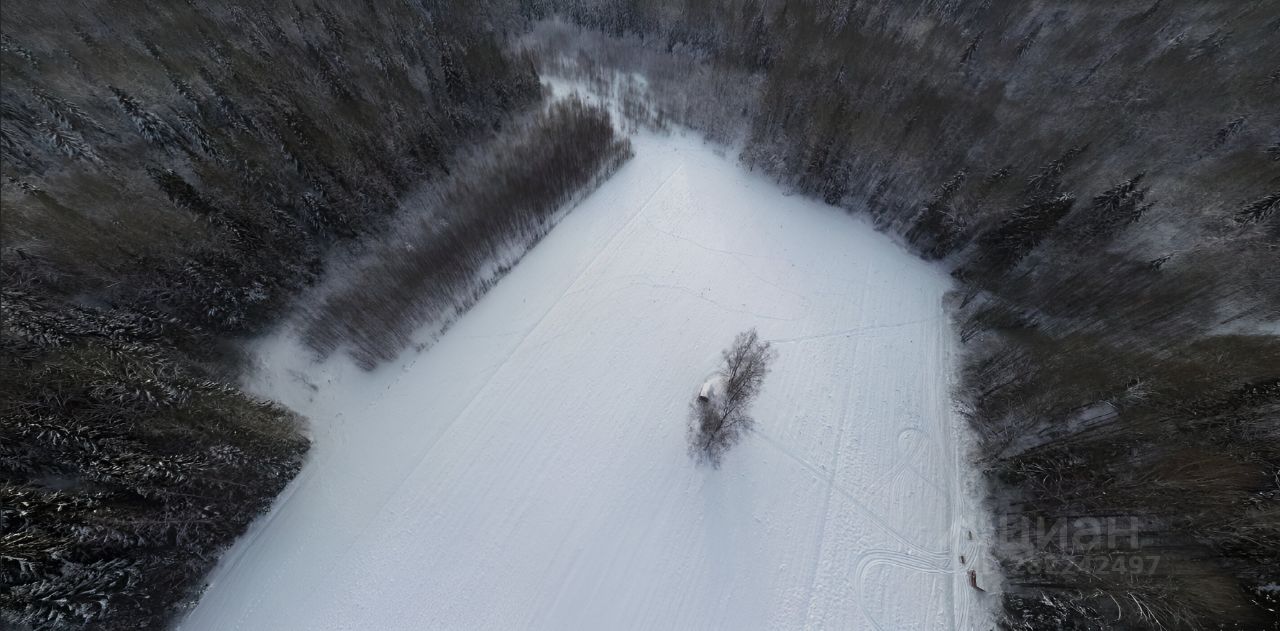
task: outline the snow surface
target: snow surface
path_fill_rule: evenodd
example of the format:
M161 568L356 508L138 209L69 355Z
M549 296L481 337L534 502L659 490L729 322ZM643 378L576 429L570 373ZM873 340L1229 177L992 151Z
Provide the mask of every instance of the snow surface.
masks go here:
M919 261L860 219L784 191L693 139L642 134L633 138L637 156L567 217L433 347L367 374L341 358L314 365L286 334L264 343L252 389L310 416L315 445L304 469L267 514L222 558L198 607L179 625L183 630L627 628L684 629L836 628L887 629L986 628L987 598L971 588L958 555L980 556L968 532L978 529L959 446L965 439L948 395L955 342L941 303L950 284L942 270ZM720 470L695 466L686 451L687 406L735 334L754 325L779 354L754 409L759 429L728 454Z

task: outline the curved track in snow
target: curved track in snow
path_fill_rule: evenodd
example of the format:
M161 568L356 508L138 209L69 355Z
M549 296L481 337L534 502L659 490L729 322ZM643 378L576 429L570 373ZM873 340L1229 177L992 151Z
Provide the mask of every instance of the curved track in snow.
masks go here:
M919 261L864 223L832 208L791 196L693 140L642 135L634 139L637 156L569 215L431 349L365 374L340 359L308 366L285 336L264 345L255 389L312 417L315 445L311 460L275 506L222 560L197 608L180 625L190 630L629 628L678 629L848 628L899 629L970 628L979 607L957 557L968 529L949 385L954 341L940 303L950 284L942 271ZM694 467L685 451L686 405L733 335L754 325L780 352L754 411L759 429L728 455L720 471Z

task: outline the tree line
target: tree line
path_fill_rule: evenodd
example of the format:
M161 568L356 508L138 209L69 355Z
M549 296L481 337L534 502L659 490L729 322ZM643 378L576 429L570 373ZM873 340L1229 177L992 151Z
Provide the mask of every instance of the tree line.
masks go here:
M6 3L0 27L0 282L0 627L24 629L163 628L198 596L202 576L298 471L309 443L298 418L279 406L254 399L228 385L238 374L238 341L274 325L299 294L320 279L324 261L386 226L402 199L425 184L448 177L462 149L491 136L516 114L539 107L543 94L530 59L511 53L473 3L438 0L344 3L315 0L281 3L240 0L177 3L90 0L82 3Z
M369 369L391 359L413 343L415 332L425 325L440 335L552 228L560 210L608 176L631 155L629 140L617 137L608 112L585 104L575 96L557 101L547 108L508 124L504 132L477 152L475 159L461 162L437 189L414 198L415 210L383 235L372 240L367 252L339 275L338 285L305 310L303 340L322 357L344 348L359 365Z

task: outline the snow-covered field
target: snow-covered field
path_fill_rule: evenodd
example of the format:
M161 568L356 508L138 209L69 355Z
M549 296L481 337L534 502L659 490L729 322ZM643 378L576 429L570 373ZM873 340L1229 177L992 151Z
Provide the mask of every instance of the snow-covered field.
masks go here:
M311 366L286 335L263 344L260 375L250 387L311 417L315 444L309 463L271 511L223 557L199 606L180 624L183 630L456 629L760 629L791 628L904 629L985 628L981 595L971 588L959 555L978 556L960 448L964 436L948 395L955 343L941 304L949 279L855 217L784 192L694 139L639 135L634 159L587 199L434 346L368 374L339 359ZM754 410L759 429L730 453L719 471L693 465L685 449L686 407L734 334L754 325L779 355Z

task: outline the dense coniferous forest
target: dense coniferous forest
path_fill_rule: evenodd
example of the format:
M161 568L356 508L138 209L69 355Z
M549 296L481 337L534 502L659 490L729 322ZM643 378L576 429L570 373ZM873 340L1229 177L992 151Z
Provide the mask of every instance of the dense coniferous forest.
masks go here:
M557 211L628 155L605 112L577 102L544 109L539 74L585 80L618 99L630 125L689 127L740 151L742 162L805 194L868 216L914 251L951 269L958 285L951 304L965 356L958 399L980 442L974 457L986 478L1007 629L1274 628L1280 601L1280 109L1280 4L1266 0L1132 0L1064 3L723 0L542 0L476 4L447 0L164 3L129 1L6 5L0 31L0 157L3 161L3 354L0 363L0 620L23 629L155 628L189 603L217 556L297 473L308 443L290 412L235 390L238 342L276 324L336 255L350 254L357 279L325 292L306 316L306 338L320 354L346 348L367 367L396 355L418 325L462 310L493 281L478 270L526 248L549 229ZM410 257L385 254L386 243L420 245ZM407 219L396 211L429 191Z
M543 95L531 59L510 53L470 3L434 2L173 3L125 2L6 4L0 49L3 177L3 354L0 365L0 617L6 628L159 628L196 595L200 579L226 547L297 473L308 444L300 424L286 409L248 397L227 384L237 371L237 341L270 328L299 294L323 275L323 259L387 228L401 199L451 175L461 151L498 135L515 121L534 126L526 143L550 143L554 160L500 164L484 175L507 184L496 195L538 195L504 218L495 198L455 211L454 259L463 260L525 213L546 214L596 177L607 160L625 159L626 145L613 139L607 114L580 105L535 115Z

